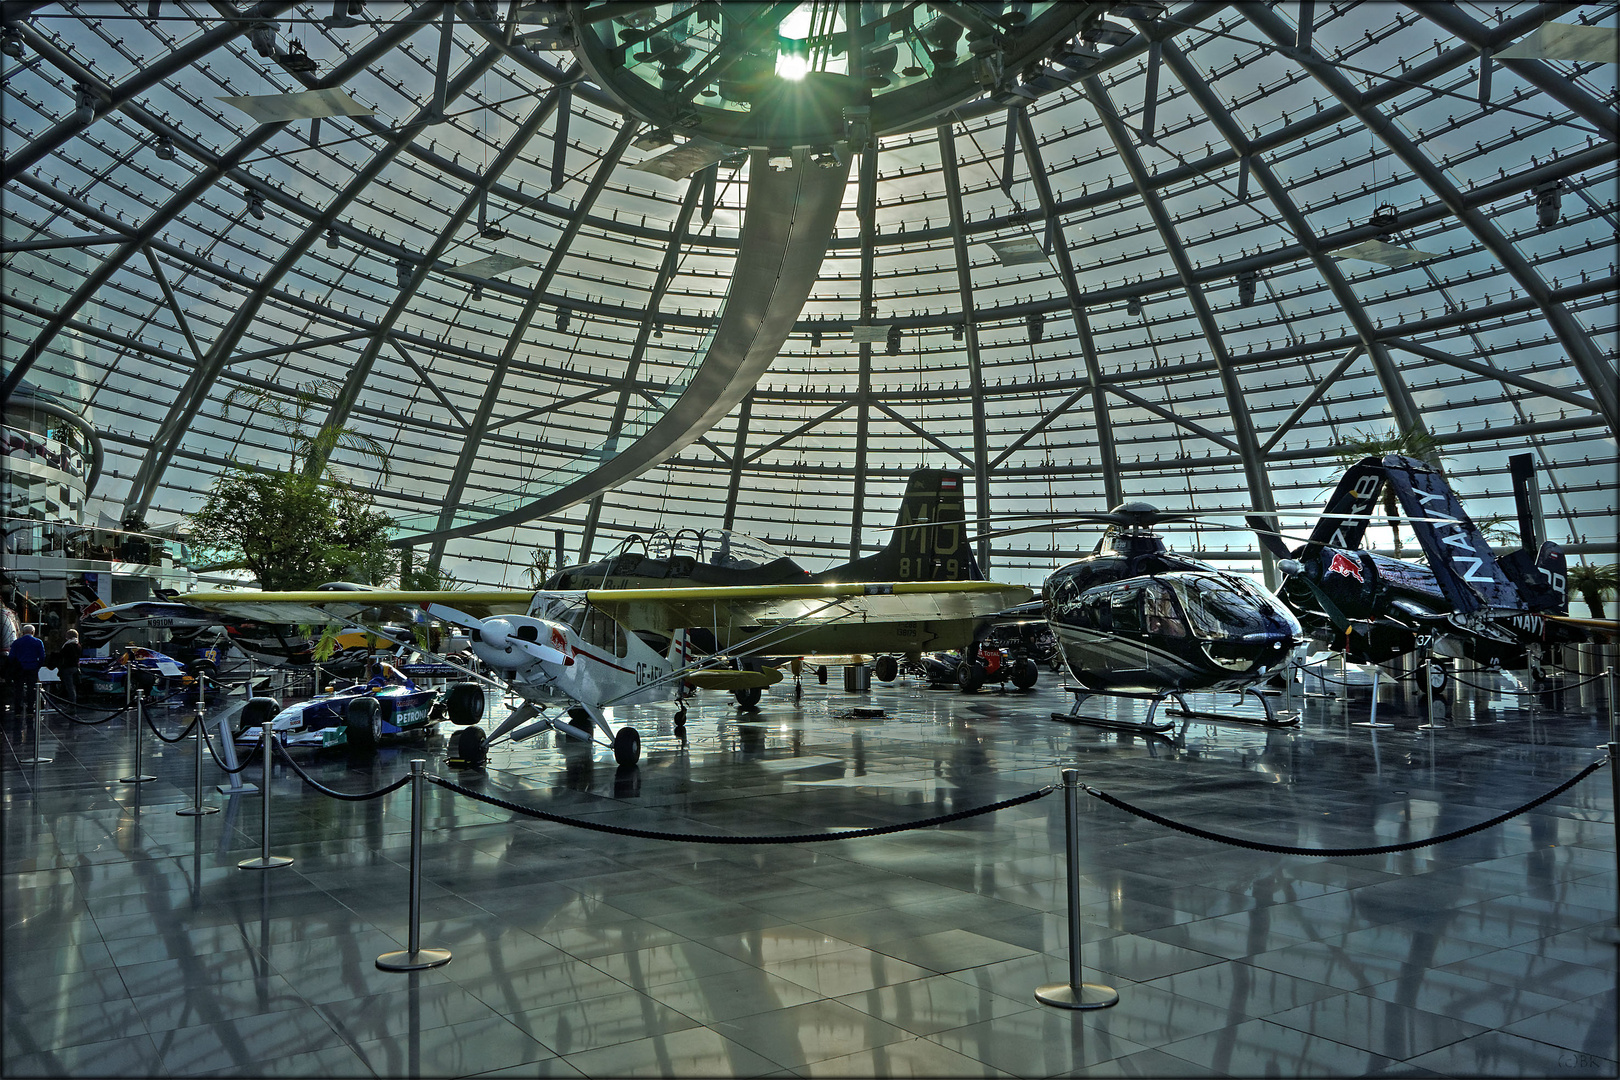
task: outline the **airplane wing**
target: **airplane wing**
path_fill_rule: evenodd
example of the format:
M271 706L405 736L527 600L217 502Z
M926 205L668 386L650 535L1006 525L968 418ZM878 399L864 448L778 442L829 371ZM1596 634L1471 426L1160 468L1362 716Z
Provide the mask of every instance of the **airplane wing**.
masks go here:
M377 611L385 618L405 619L429 605L445 605L476 618L525 613L534 595L532 591L491 590L483 591L430 590L318 590L275 592L201 592L185 594L178 599L186 605L232 619L265 623L321 625L331 619L360 620L364 613Z
M666 634L685 627L768 627L838 618L856 622L914 622L984 618L1029 599L1033 594L1028 588L987 581L941 581L931 582L857 583L611 590L589 590L584 594L588 603L624 625Z
M1582 630L1591 635L1605 637L1612 640L1620 638L1620 619L1599 619L1575 616L1544 614L1543 615L1548 621Z

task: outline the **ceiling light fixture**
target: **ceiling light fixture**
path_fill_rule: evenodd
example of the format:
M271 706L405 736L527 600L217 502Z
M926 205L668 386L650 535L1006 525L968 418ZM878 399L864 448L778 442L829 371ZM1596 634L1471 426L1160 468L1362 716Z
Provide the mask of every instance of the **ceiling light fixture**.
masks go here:
M265 216L263 198L261 194L252 190L246 191L247 209L250 215L257 220L263 220Z
M26 47L20 32L15 26L7 25L0 29L0 52L15 59L22 59L26 53Z
M1539 226L1544 229L1552 227L1558 223L1561 215L1561 197L1562 183L1558 179L1537 186L1533 190Z
M154 149L156 157L161 160L175 160L176 152L172 139L167 135L160 135L156 141Z
M1237 283L1240 306L1248 307L1253 305L1256 299L1257 292L1258 274L1253 271L1244 271L1237 276Z

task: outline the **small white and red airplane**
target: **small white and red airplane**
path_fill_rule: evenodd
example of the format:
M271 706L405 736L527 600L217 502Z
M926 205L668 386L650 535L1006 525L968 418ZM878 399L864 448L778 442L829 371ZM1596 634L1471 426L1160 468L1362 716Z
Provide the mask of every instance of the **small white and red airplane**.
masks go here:
M607 709L682 697L687 687L754 692L783 678L774 666L741 671L730 666L733 655L818 656L922 649L970 633L977 620L1026 600L1033 594L1025 587L978 580L950 580L555 591L412 591L340 585L299 592L197 592L160 604L144 602L99 610L92 618L134 622L163 618L303 626L341 624L387 637L379 628L384 621L435 621L464 630L474 652L522 702L487 738L477 726L465 728L456 736L454 750L465 761L481 761L487 742L504 736L517 740L550 728L590 742L600 730L622 766L640 759L640 735L632 726L613 730ZM704 629L724 650L697 656L689 642L691 628ZM678 728L685 724L684 704L675 715Z

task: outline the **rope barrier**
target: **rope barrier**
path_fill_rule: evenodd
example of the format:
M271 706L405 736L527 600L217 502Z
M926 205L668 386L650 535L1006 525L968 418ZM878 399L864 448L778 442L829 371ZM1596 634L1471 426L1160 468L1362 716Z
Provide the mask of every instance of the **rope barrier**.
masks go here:
M197 722L195 715L184 729L177 736L171 737L165 736L157 727L149 710L144 710L146 724L154 734L163 742L172 744L180 742L190 735Z
M534 818L599 832L645 839L714 844L780 844L834 841L890 834L924 828L999 811L1047 796L1056 789L1053 785L996 803L912 822L830 833L777 835L714 835L682 834L622 827L558 815L481 793L429 773L425 778L439 786L493 806Z
M1380 846L1349 848L1307 848L1269 844L1212 832L1174 821L1132 805L1087 785L1080 785L1087 793L1124 811L1174 830L1232 846L1278 854L1326 857L1344 857L1395 853L1444 843L1494 827L1526 812L1560 795L1609 762L1606 756L1592 763L1566 782L1520 807L1483 822L1427 839Z
M225 764L213 746L206 724L202 728L203 741L210 755L221 770L229 774L234 774L242 772L254 761L262 748L262 742L249 752L237 767L232 768Z
M321 793L333 798L346 801L365 801L379 798L399 789L411 782L412 777L408 774L385 786L372 792L360 793L341 792L321 784L304 771L292 757L285 746L277 739L275 745L284 760L298 777L308 785Z
M41 691L41 696L55 714L76 723L86 726L98 726L111 720L128 711L131 706L125 705L117 708L101 719L97 720L82 720L77 714L84 706L76 702L70 702L45 691ZM71 705L71 711L63 707Z

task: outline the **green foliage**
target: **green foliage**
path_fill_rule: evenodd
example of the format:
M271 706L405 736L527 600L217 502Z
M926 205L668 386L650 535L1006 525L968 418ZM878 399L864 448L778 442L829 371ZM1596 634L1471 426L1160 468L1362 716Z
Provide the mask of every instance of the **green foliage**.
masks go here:
M235 390L226 399L225 415L246 398L288 439L288 469L263 469L232 460L219 473L199 510L192 515L193 543L202 558L218 565L239 566L251 571L266 590L301 589L338 579L381 585L391 578L396 556L387 546L392 520L376 508L372 492L348 484L326 458L333 449L347 447L377 461L386 475L388 460L377 440L342 428L310 430L313 410L336 395L335 383L315 382L299 387L290 400L262 391Z
M1605 619L1604 594L1615 592L1620 586L1620 567L1615 564L1593 564L1579 563L1568 567L1566 579L1568 589L1579 594L1587 604L1592 616L1598 619Z
M539 588L551 575L552 553L541 545L537 545L531 553L529 565L524 570L530 588Z
M1380 457L1393 453L1413 458L1443 472L1443 456L1436 438L1419 422L1402 431L1398 428L1390 428L1386 433L1358 432L1341 442L1337 448L1336 459L1341 466L1347 468L1366 457ZM1393 488L1387 484L1383 486L1382 501L1385 513L1393 520L1389 521L1396 558L1401 556L1402 545L1400 530L1393 519L1398 515L1399 509Z
M402 566L399 583L401 589L417 591L452 591L466 584L453 575L439 568L433 567L426 558L412 551Z
M1370 432L1358 432L1339 443L1336 455L1338 462L1346 468L1367 456L1380 457L1392 453L1414 458L1436 469L1443 469L1444 456L1436 439L1421 423L1415 423L1404 431L1393 427L1381 435Z

